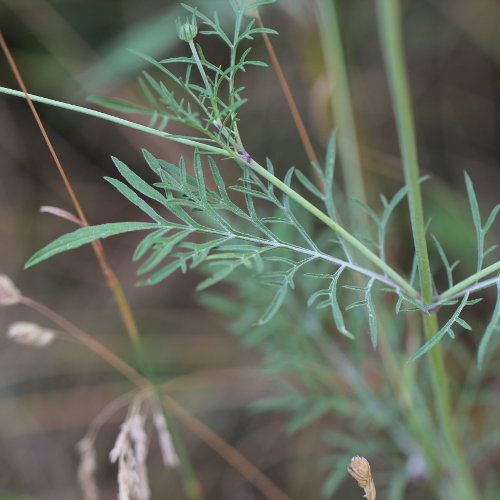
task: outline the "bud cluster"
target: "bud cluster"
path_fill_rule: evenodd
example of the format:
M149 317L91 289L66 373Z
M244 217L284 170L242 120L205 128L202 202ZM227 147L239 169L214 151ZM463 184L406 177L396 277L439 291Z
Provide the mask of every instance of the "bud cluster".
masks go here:
M184 23L178 18L176 21L176 25L178 37L182 40L189 43L196 37L198 30L196 21L194 15L189 22L188 18Z

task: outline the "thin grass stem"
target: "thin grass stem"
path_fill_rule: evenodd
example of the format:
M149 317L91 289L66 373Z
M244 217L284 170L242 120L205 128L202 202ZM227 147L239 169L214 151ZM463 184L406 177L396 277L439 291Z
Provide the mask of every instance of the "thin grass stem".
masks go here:
M15 61L3 36L0 31L0 45L5 55L18 83L22 90L28 104L61 177L75 209L83 226L88 226L88 222L86 216L67 176L62 165L31 98L27 90L27 88ZM103 273L115 297L124 324L131 339L137 338L139 334L137 326L130 306L117 277L110 267L101 242L97 241L91 243L97 259Z
M335 0L315 0L317 19L326 67L332 88L331 93L331 107L335 122L338 127L338 146L347 197L351 199L357 199L366 204L367 197L364 183L351 95L349 87L347 71ZM367 221L365 213L358 211L350 222L364 228Z
M299 111L295 100L291 91L284 73L269 36L267 32L262 32L261 35L263 39L272 64L285 97L286 101L300 137L309 161L319 165L319 161ZM257 9L256 8L255 16L257 23L261 29L266 29L263 21ZM322 184L321 179L316 180ZM324 186L320 185L323 192Z
M75 325L44 305L28 297L22 296L20 302L38 312L53 322L70 335L77 341L96 354L129 380L142 389L148 388L147 381L133 368L98 341Z
M381 42L391 93L399 138L406 184L408 188L408 197L411 223L419 272L421 292L424 305L433 303L433 285L429 262L420 184L415 132L404 58L400 6L398 0L378 0L376 4ZM452 487L457 499L474 500L479 498L471 473L460 444L452 412L451 398L441 348L438 344L430 352L431 375L436 409L442 431L446 438L450 450L448 463L453 465ZM439 330L437 315L433 314L423 315L423 323L426 339L431 339Z

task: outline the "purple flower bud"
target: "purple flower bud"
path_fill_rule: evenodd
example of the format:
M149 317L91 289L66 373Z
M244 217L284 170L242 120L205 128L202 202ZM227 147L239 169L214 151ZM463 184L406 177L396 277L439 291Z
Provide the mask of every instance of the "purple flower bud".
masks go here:
M252 159L249 153L244 150L239 150L238 153L240 157L245 163L249 164L252 160Z

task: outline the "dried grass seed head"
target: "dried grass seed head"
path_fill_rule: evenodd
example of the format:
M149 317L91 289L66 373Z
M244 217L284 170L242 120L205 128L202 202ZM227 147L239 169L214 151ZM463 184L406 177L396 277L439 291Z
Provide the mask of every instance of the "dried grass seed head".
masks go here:
M40 348L49 345L54 340L55 336L54 331L40 326L34 323L28 322L15 322L10 325L7 331L7 337L17 343Z
M0 306L7 306L14 305L19 303L22 296L20 292L16 287L10 278L6 275L0 273Z
M146 461L148 446L147 436L145 430L145 419L142 413L141 405L134 400L131 405L127 416L121 427L114 446L110 453L110 459L113 463L118 461L118 474L119 500L149 500L150 496L150 490L147 476Z
M171 435L169 431L163 414L159 409L153 412L153 420L157 432L159 444L164 465L168 468L179 466L179 459L175 451Z
M89 437L85 437L77 443L77 449L80 456L80 461L77 475L79 484L83 494L84 500L98 500L99 496L97 484L95 479L96 463L96 453L94 445L94 440Z

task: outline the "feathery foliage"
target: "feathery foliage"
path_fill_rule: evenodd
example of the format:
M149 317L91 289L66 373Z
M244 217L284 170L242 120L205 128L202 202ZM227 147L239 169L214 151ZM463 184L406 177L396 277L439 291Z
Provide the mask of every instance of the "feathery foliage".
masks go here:
M93 102L116 111L150 116L149 128L165 133L173 120L191 129L190 135L169 134L164 137L195 146L192 160L181 157L176 165L143 151L144 159L156 178L151 184L117 158L112 159L121 177L105 179L147 217L148 221L110 223L79 229L50 243L27 262L29 267L57 254L109 236L136 231L146 231L131 259L138 264L139 285L155 285L177 271L201 270L204 276L197 287L204 302L234 318L234 330L247 344L264 352L263 370L279 376L278 396L258 402L259 409L290 411L287 429L292 434L314 423L327 422L332 413L358 430L351 435L330 430L322 434L323 443L336 448L335 456L324 459L329 470L322 490L325 496L333 495L345 476L345 467L354 449L366 455L384 448L390 468L387 498L402 498L406 483L412 480L406 466L412 461L436 464L435 441L445 449L448 437L435 436L426 386L415 384L414 362L447 338L456 339L458 330L476 331L464 318L464 311L480 301L477 291L496 286L497 301L480 341L477 356L480 365L485 363L500 323L500 261L484 265L497 246L486 247L486 238L500 209L497 204L483 224L477 199L470 177L464 176L476 237L476 263L474 273L456 284L454 274L459 262L450 263L444 247L434 235L430 234L446 277L447 289L439 293L435 284L431 301L415 284L422 262L415 254L408 278L400 275L387 255L390 219L407 197L411 200L425 177L403 187L391 198L380 195L381 211L355 199L372 225L359 237L340 220L335 182L336 138L332 133L323 165L311 164L319 182L313 182L305 171L291 167L281 181L270 159L262 167L245 148L238 126L245 88L237 86L239 73L266 63L250 59L250 49L242 46L259 33L276 34L275 30L255 27L255 20L244 17L247 10L273 2L269 0L241 3L229 0L235 19L232 33L225 30L216 14L212 18L185 4L191 18L178 23L179 36L188 44L191 55L160 60L139 53L165 81L145 71L139 81L146 103L142 107L110 98L92 98ZM375 390L346 353L360 355L364 332L389 361L383 369L393 376L393 385ZM399 313L419 314L425 319L440 310L442 325L417 349L414 337L406 348L406 317ZM210 62L194 39L198 34L218 37L228 53L228 67L220 67ZM235 310L234 301L207 289L225 279L245 301L245 311ZM237 183L229 185L217 161L231 159L224 167L240 169ZM329 228L318 227L318 219ZM198 30L198 22L207 29Z

